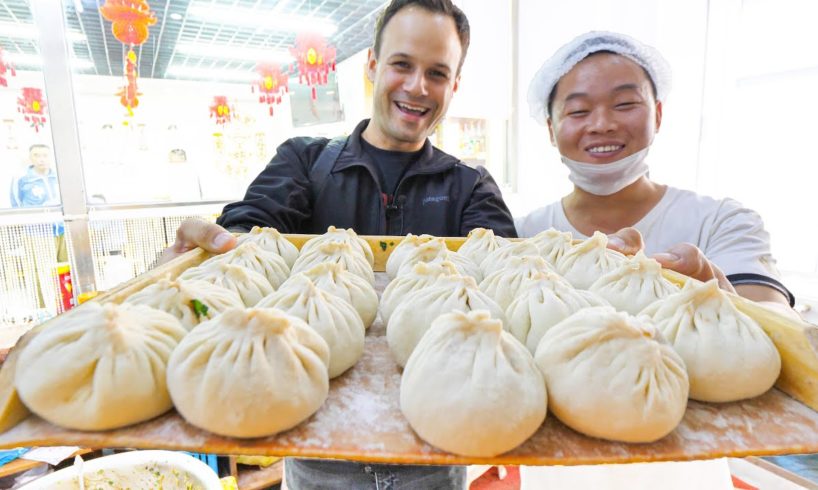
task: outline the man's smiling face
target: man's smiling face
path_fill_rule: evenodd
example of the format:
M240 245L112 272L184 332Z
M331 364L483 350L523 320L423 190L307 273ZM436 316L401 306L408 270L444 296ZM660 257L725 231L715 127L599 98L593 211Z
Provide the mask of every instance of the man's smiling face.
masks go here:
M422 147L426 138L445 114L453 94L457 89L459 79L458 70L463 52L453 19L446 15L431 12L418 7L407 7L393 16L383 30L380 53L376 54L370 50L368 62L368 77L374 82L373 117L363 136L370 144L383 149L401 151L415 151Z
M600 53L589 56L575 66L558 82L555 92L552 115L548 122L551 139L562 155L578 162L604 164L614 162L640 151L650 145L661 124L662 104L654 99L649 78L644 69L626 57L610 53Z

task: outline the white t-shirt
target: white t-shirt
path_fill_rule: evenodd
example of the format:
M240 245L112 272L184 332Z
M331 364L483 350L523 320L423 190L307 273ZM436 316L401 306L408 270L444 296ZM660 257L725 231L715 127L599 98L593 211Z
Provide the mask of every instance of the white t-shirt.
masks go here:
M770 235L764 228L761 216L735 200L727 198L719 200L668 186L667 191L659 202L634 226L643 236L646 255L667 251L672 245L685 242L696 245L710 261L717 265L734 285L745 284L763 284L779 290L791 299L790 293L780 282L780 275L770 251ZM530 237L551 227L561 231L570 231L575 238L588 238L574 228L566 217L561 201L557 201L514 221L519 237Z

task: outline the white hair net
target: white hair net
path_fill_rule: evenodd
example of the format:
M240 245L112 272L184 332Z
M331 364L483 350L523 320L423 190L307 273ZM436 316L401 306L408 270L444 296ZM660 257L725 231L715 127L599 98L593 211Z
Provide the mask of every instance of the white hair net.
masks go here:
M655 48L644 44L624 34L602 31L592 31L577 37L562 47L542 65L530 83L527 97L530 115L541 124L546 124L546 119L550 116L548 108L548 98L558 81L578 63L591 54L600 51L610 51L626 57L643 67L650 77L657 91L657 100L664 101L671 88L672 73L669 64Z

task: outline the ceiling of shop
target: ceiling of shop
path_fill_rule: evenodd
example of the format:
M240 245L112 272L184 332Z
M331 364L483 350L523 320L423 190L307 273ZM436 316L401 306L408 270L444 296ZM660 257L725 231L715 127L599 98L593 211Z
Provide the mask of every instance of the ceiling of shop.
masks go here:
M186 67L205 71L209 80L230 80L230 74L252 73L256 61L221 54L225 49L237 53L250 50L285 51L294 44L296 33L268 27L261 22L254 26L231 24L196 17L188 12L190 6L224 8L247 13L238 22L244 24L245 17L251 20L279 15L294 15L331 21L338 29L327 38L336 47L338 63L370 45L376 17L386 0L149 0L149 4L157 19L146 42L135 49L139 62L139 76L151 78L197 78L197 75L179 73L170 67ZM73 63L74 70L80 73L119 76L123 74L123 59L127 49L112 35L111 24L99 14L98 8L105 0L63 0L72 55L77 61ZM0 0L0 44L11 58L23 56L24 61L14 61L18 69L32 69L36 56L39 52L36 33L16 32L19 24L24 28L33 24L30 3L38 0ZM180 46L192 46L209 53L201 54L182 53Z

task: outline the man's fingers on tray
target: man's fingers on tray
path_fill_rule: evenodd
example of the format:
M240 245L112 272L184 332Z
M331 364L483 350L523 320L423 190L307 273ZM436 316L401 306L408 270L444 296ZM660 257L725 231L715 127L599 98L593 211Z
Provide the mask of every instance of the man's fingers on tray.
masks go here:
M222 253L231 249L236 245L237 239L223 228L217 225L195 218L191 218L182 222L177 230L176 241L170 246L164 250L156 265L161 265L193 249L198 246L212 253Z
M643 239L640 232L634 228L627 227L620 230L613 234L609 235L608 248L610 248L626 255L633 255L635 254L644 247Z
M720 288L734 293L735 290L722 271L714 264L709 261L700 249L693 245L688 243L680 243L669 248L667 252L654 254L652 257L659 262L663 267L702 281L708 281L712 279L717 278Z
M192 218L184 221L177 231L177 244L181 244L185 247L183 251L189 250L198 246L210 252L217 253L223 253L233 248L237 242L236 238L223 228L215 224L199 219Z

